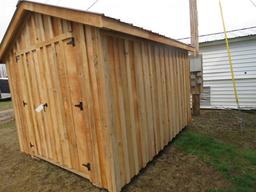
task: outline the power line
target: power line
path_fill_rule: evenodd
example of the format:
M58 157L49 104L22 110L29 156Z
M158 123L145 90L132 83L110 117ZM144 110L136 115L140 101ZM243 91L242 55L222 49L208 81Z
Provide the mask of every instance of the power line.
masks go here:
M246 30L251 29L256 29L256 26L253 26L251 27L242 28L238 29L226 31L229 33L232 32L237 32ZM218 32L216 33L212 33L198 36L200 37L204 37L208 36L217 35L223 34L223 32ZM190 39L190 37L185 37L187 38L180 38L176 40L183 40Z
M256 3L254 1L250 0L249 0L253 5L256 9Z
M87 11L95 5L98 1L99 0L95 0L86 10Z

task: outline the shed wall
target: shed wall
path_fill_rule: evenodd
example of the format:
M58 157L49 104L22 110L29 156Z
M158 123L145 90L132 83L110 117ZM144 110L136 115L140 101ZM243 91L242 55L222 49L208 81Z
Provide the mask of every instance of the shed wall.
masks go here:
M102 32L102 41L104 56L105 76L107 92L110 128L112 128L113 134L114 157L116 173L116 181L119 190L134 176L170 141L186 126L191 119L189 101L189 93L190 87L189 74L188 53L179 49L172 48L144 40L118 34L119 33Z
M210 87L210 101L209 105L202 105L202 107L219 108L237 108L233 91L233 87L226 48L224 40L222 43L215 44L211 44L208 46L199 47L203 55L203 65L204 87ZM230 43L231 48L231 52L233 63L233 67L237 84L237 88L241 107L247 109L256 109L256 39L251 40L246 40L234 42Z
M91 180L94 184L112 191L119 191L134 176L171 140L186 126L191 119L189 100L190 81L189 76L188 53L180 49L173 48L131 36L99 29L39 14L29 14L6 60L12 92L21 151L39 157L87 178ZM48 103L46 110L39 113L35 113L35 108L42 103ZM82 100L84 109L82 111L75 107ZM91 166L91 170L87 170L83 165L88 162ZM75 42L71 41L73 36Z
M10 82L14 105L19 138L21 150L26 153L44 159L85 177L91 180L95 185L105 188L112 189L112 177L110 171L109 158L106 156L110 154L111 149L107 142L105 132L107 130L103 123L104 119L101 107L100 95L103 91L97 88L101 85L98 61L99 49L100 44L96 37L100 35L98 29L39 14L30 14L23 25L6 62L7 63ZM45 111L38 113L34 110L40 105L46 103L48 105ZM74 107L82 101L84 110L80 111L78 107ZM70 44L71 37L75 37L75 45ZM82 165L90 163L91 171Z

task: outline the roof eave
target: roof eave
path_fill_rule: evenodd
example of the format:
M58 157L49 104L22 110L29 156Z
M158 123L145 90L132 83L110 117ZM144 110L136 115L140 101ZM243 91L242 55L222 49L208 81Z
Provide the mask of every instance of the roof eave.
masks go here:
M126 23L117 20L112 18L106 17L101 14L94 13L78 10L55 6L38 3L25 1L18 1L17 8L7 30L1 44L0 51L0 62L3 61L3 58L9 46L15 35L16 30L22 21L24 15L25 15L26 11L30 12L34 12L38 13L52 16L71 21L93 26L109 30L113 30L119 32L153 41L164 44L170 46L193 52L195 49L189 45L180 42L160 35Z
M4 57L5 54L8 48L10 43L13 39L15 35L16 28L22 23L23 17L25 15L26 11L24 8L24 6L19 2L18 1L17 7L12 18L10 23L5 33L0 46L0 63L3 63Z

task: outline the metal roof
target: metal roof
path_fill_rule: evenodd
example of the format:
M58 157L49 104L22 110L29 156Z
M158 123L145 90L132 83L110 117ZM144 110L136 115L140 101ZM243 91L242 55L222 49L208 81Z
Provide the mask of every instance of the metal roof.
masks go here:
M252 26L254 27L249 27L240 29L232 30L228 31L227 34L228 38L231 39L242 37L256 36L256 26ZM199 42L202 43L211 42L225 39L225 37L224 32L218 32L220 33L215 33L203 35L199 36ZM184 38L178 39L178 40L184 43L190 43L190 37L186 37L188 38Z
M2 40L0 47L0 62L1 62L6 51L11 42L14 38L16 32L21 24L22 24L24 15L29 12L34 12L64 19L75 22L88 25L107 30L115 31L141 38L156 42L188 51L194 51L194 48L184 43L153 32L133 25L128 23L122 22L120 20L105 16L105 15L87 11L52 5L24 0L20 0L17 5L16 10L10 23Z

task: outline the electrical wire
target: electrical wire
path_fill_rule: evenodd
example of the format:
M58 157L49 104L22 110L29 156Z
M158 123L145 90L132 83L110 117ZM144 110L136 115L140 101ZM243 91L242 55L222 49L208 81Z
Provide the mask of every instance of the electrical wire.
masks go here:
M256 9L256 4L253 0L249 0L253 5Z
M95 5L98 1L99 0L95 0L86 10L87 11Z
M237 29L227 31L227 33L233 32L237 32L246 30L251 29L256 29L256 26L251 26L253 27L248 27ZM216 32L218 33L213 33L201 35L198 37L205 37L210 36L223 34L223 32ZM176 40L185 40L190 39L190 37L186 37L184 38L180 38Z

